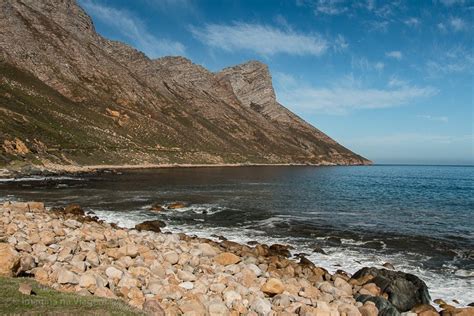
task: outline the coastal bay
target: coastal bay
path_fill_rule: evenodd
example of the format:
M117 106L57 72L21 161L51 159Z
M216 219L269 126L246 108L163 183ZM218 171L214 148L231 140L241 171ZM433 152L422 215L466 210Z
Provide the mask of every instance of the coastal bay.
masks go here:
M472 296L472 242L469 219L472 202L472 167L397 166L345 167L261 167L128 170L106 173L21 178L0 182L2 200L19 201L41 200L51 207L78 203L87 211L92 211L100 219L130 229L144 221L160 220L166 223L163 232L179 233L217 241L221 237L243 245L250 241L269 245L276 244L290 245L292 254L305 253L306 258L333 274L342 269L351 275L365 267L374 266L381 269L388 263L398 270L417 275L427 284L433 300L441 298L456 307L467 306ZM458 197L455 205L447 200L454 195ZM176 203L176 208L168 209L169 203ZM424 194L419 194L420 187L425 189Z

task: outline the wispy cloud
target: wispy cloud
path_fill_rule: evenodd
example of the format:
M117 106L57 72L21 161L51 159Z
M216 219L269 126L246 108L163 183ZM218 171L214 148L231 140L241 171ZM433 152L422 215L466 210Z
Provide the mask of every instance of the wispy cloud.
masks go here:
M333 47L336 52L340 52L346 50L349 46L348 42L347 41L343 35L339 34L338 35L335 39L333 45Z
M461 31L467 28L467 23L462 19L458 17L454 17L449 20L450 27L451 26L454 31Z
M382 32L386 32L388 29L390 22L386 20L374 20L376 21L372 21L368 22L368 26L371 30L376 31Z
M414 27L418 27L421 23L420 19L414 17L410 17L412 18L409 18L403 21L407 26Z
M406 86L385 89L369 88L363 87L360 83L347 80L342 84L322 88L310 86L293 78L283 77L286 81L277 83L277 94L280 101L284 104L299 112L308 113L345 114L353 110L370 109L378 109L394 107L408 104L419 99L432 97L439 92L431 87ZM274 78L278 81L282 76Z
M446 123L450 120L449 119L447 116L441 116L423 115L419 115L416 117L423 118L421 119L432 121Z
M401 79L396 76L391 76L388 83L388 87L405 87L409 85L409 82Z
M430 77L437 77L442 75L460 73L472 73L474 70L474 54L470 51L461 46L457 46L446 50L439 54L437 59L432 59L426 62L426 71Z
M440 0L440 2L446 6L451 6L455 5L464 4L465 2L465 0Z
M265 56L269 56L277 54L300 55L313 55L318 56L324 54L330 46L330 43L319 34L305 34L296 32L290 29L281 29L268 25L237 22L231 24L208 24L201 28L192 26L191 31L194 37L203 43L213 48L226 50L231 52L241 50L252 51Z
M380 72L384 70L385 66L386 65L382 62L370 62L367 58L363 57L357 58L358 57L353 57L351 61L351 68L357 70L361 70L365 72L371 71L376 70L374 71Z
M443 32L447 31L445 30L447 29L445 24L441 22L437 24L438 29Z
M401 51L389 51L391 52L386 52L386 56L392 58L399 60L401 60L403 57L403 55Z
M166 7L174 7L189 8L193 7L193 1L191 0L147 0L148 3L154 5L165 8Z
M185 55L185 47L182 43L157 37L149 31L142 21L135 17L132 13L101 4L91 0L81 0L80 3L92 17L112 27L117 31L130 43L136 48L145 53L148 57L153 58L168 55Z
M348 11L348 7L344 0L317 0L315 3L315 13L317 14L338 15L342 14Z

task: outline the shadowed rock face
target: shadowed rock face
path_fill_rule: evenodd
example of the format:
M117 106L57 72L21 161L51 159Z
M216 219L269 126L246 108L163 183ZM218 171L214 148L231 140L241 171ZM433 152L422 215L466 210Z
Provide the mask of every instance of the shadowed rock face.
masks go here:
M386 293L388 296L388 302L378 299L375 302L380 311L388 309L392 306L402 313L410 310L418 304L430 304L431 299L429 293L427 285L415 275L397 271L365 267L355 273L352 277L353 280L361 279L367 276L371 276L374 277L367 282L370 283L374 283L381 289L382 293ZM364 295L362 295L357 299L363 302L369 299Z
M23 160L28 163L89 164L198 163L288 163L333 164L368 164L368 160L348 150L286 109L276 101L270 74L266 65L253 61L213 73L183 57L165 57L152 60L140 52L122 43L105 39L96 33L91 18L72 0L4 0L0 5L0 166L16 160ZM13 142L25 143L26 150L19 153L6 149Z

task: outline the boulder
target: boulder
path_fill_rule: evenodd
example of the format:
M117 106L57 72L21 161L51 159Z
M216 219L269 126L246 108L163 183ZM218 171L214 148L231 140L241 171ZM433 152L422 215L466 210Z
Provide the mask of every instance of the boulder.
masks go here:
M192 282L186 281L188 282L183 282L179 284L179 288L180 287L186 290L192 290L194 287L194 283Z
M394 265L388 262L386 262L383 264L383 268L384 267L391 270L395 270L395 267L393 266Z
M341 277L337 277L334 281L334 286L348 295L352 295L352 286L342 278Z
M85 273L81 275L79 279L79 286L83 288L94 290L97 286L97 282L95 276L90 273Z
M56 234L54 232L50 231L43 231L39 233L39 236L41 241L44 245L48 246L54 243L55 241Z
M321 246L316 246L313 248L313 252L315 253L319 253L325 255L327 254Z
M69 204L71 205L67 205L63 210L63 213L72 215L77 216L84 216L85 214L84 210L82 209L80 205L76 204Z
M28 202L27 204L30 210L31 211L35 210L37 211L41 211L45 210L44 203L42 202Z
M242 300L242 296L238 293L236 291L230 290L226 290L223 294L223 296L225 303L228 308L232 308L233 305L235 301L239 302Z
M163 254L163 256L165 260L166 261L173 265L178 263L179 259L179 255L175 252L174 251L170 251Z
M233 253L225 252L214 257L214 261L219 264L222 265L228 265L235 264L241 261L241 258Z
M359 291L360 294L376 296L382 295L381 290L375 283L366 283L366 284L362 286L362 287Z
M377 316L378 314L378 310L374 302L368 301L366 301L363 306L359 307L359 312L360 312L362 316Z
M105 273L109 278L118 280L122 278L123 274L124 273L120 270L114 267L110 266L111 267L106 268Z
M35 260L32 255L27 254L23 254L20 259L20 263L15 273L16 277L21 275L30 273L30 272L36 265Z
M60 284L78 284L79 282L79 280L76 274L72 272L65 269L61 269L58 273L58 277L57 282Z
M143 310L147 315L154 316L165 316L165 312L161 306L158 300L154 299L147 299L143 305Z
M146 221L136 225L135 228L136 230L140 231L147 230L145 231L161 232L161 228L166 226L166 225L163 221L157 220L153 220L149 221Z
M209 312L209 316L224 316L229 314L229 311L225 304L218 302L213 302L215 303L211 303L208 308Z
M445 309L440 312L441 316L474 316L474 307L464 307L466 308L461 308Z
M272 307L271 303L266 299L262 298L256 298L251 305L251 309L254 311L259 315L268 315L271 313Z
M418 314L416 315L425 316L438 316L439 314L435 308L431 305L427 304L419 304L411 309L411 312Z
M16 250L26 252L31 252L32 250L32 246L31 248L30 244L25 241L19 241L15 246Z
M100 287L96 289L94 293L95 296L107 298L116 298L116 295L108 288L104 287Z
M187 271L182 270L178 270L177 275L179 279L186 282L187 281L194 281L196 280L196 276L192 273Z
M163 211L164 209L162 205L157 203L155 204L150 207L150 211L159 212Z
M276 255L281 256L289 258L291 255L290 249L292 247L288 245L274 244L269 247L269 254L272 255Z
M166 205L166 209L172 210L177 209L184 208L188 206L188 204L183 202L171 202Z
M270 278L261 288L262 292L266 293L265 294L273 296L274 295L283 293L283 292L285 288L282 282L278 279L274 278Z
M202 243L198 245L198 249L201 251L203 256L212 257L216 256L219 252L217 248L210 245L206 243Z
M362 303L364 304L367 302L374 302L379 312L379 316L401 316L400 312L399 312L395 306L393 306L391 302L390 302L386 299L380 296L362 295L360 295L360 294L355 297L357 301Z
M194 315L198 316L202 315L206 315L206 308L199 300L195 299L185 299L187 300L182 300L178 305L180 310L182 314L187 315Z
M29 295L33 294L32 290L32 286L28 283L21 283L18 290L19 290L20 293L24 295Z
M0 276L5 276L10 277L14 275L18 270L20 266L20 258L19 254L10 244L4 243L0 243Z
M33 272L36 281L42 284L44 284L48 283L48 273L44 268L38 267L39 268L35 268Z
M87 263L88 263L92 266L97 266L100 264L100 260L99 256L96 251L92 250L90 250L87 254L85 259Z
M375 277L370 282L375 283L380 288L382 293L388 293L388 300L398 311L403 312L409 311L415 306L419 304L429 304L431 299L426 284L420 279L414 275L402 272L383 269L371 268L366 267L358 271L353 275L352 279L360 279L367 275Z

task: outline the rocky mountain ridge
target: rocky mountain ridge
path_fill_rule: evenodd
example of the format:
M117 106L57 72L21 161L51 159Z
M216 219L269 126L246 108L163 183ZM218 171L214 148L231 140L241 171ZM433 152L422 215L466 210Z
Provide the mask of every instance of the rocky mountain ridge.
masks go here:
M111 164L287 164L367 164L369 161L345 148L289 111L277 102L267 65L253 61L213 73L183 57L167 57L151 59L135 49L120 42L108 40L97 34L91 19L73 0L4 0L0 5L0 153L0 165L10 165L20 162L30 164L90 165Z

